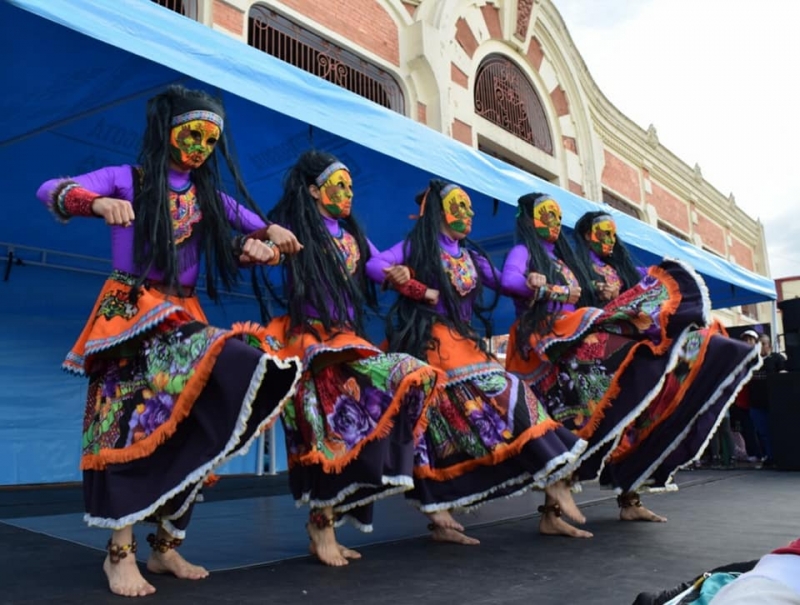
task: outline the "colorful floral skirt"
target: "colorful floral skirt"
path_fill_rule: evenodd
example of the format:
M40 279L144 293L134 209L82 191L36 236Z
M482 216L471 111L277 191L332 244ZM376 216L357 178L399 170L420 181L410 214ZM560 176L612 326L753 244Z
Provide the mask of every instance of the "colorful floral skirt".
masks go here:
M67 370L90 379L84 416L81 464L88 525L118 529L140 521L156 521L175 537L182 537L199 490L213 469L233 456L245 453L260 432L272 425L295 390L300 374L300 361L269 356L259 349L256 325L238 324L228 331L209 326L196 298L169 297L152 288L144 288L135 303L130 296L136 277L115 270L107 280L83 332L62 366Z
M460 508L473 508L495 498L520 493L532 487L544 487L572 473L578 457L587 444L552 419L532 391L516 377L508 373L501 364L481 351L472 340L461 337L442 324L436 324L432 334L435 347L428 352L427 360L430 365L443 371L447 377L447 386L428 410L428 425L423 438L418 442L415 457L415 488L406 495L418 504L423 512Z
M373 502L381 498L413 488L414 447L425 429L428 407L442 384L437 371L411 356L395 353L387 354L351 332L343 331L327 334L319 322L314 322L303 330L290 330L288 316L274 319L260 335L265 350L277 356L298 356L302 358L304 371L294 399L284 408L282 418L286 437L290 487L297 504L307 503L313 508L332 507L339 523L349 520L362 531L371 531Z
M588 442L589 446L581 459L578 477L584 481L597 478L609 454L617 448L626 429L650 407L660 418L676 408L660 396L662 390L676 388L667 378L678 366L690 325L707 321L709 302L702 279L680 262L666 261L658 266L650 267L647 275L636 285L603 308L585 308L559 314L551 332L544 336L534 335L521 354L516 343L516 325L511 328L505 367L529 384L545 404L550 415Z

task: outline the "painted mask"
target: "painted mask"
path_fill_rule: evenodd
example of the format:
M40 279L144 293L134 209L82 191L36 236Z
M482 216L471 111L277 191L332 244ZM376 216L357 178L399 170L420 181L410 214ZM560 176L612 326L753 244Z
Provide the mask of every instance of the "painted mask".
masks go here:
M170 135L170 153L172 160L184 169L194 169L200 167L208 158L214 150L221 135L221 128L217 123L204 119L194 119L173 126Z
M591 249L597 254L602 257L609 256L613 251L616 241L616 228L615 223L609 215L602 215L593 220L588 243Z
M549 242L555 242L558 238L560 234L562 221L562 216L560 207L557 202L550 198L542 198L534 204L533 211L533 219L534 227L538 235Z
M474 212L472 208L471 201L467 193L460 188L454 185L449 185L442 190L443 197L442 201L445 221L449 228L458 234L468 235L471 231Z
M341 168L333 171L322 184L319 188L321 193L320 200L324 209L334 218L346 218L350 216L352 203L353 193L352 179L349 171L345 168Z

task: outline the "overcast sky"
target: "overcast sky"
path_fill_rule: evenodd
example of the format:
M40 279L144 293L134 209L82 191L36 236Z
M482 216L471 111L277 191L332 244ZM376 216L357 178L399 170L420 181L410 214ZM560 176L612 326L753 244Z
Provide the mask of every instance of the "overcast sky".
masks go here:
M704 177L723 194L733 193L739 206L765 224L771 272L774 278L800 274L800 72L800 33L800 0L582 0L553 0L597 85L615 106L643 128L654 123L661 143L689 165L700 164Z

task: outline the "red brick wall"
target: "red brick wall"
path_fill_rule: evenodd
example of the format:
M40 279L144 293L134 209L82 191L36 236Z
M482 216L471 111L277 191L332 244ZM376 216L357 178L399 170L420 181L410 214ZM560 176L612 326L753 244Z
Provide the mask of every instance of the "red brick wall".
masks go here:
M478 43L467 21L463 18L459 18L456 24L456 40L470 58L478 47Z
M427 124L427 108L425 104L418 102L417 107L418 108L417 115L417 119L420 123Z
M641 202L641 195L638 171L634 168L606 150L604 154L605 163L601 178L602 183L632 201Z
M487 4L480 8L492 39L502 39L503 37L498 8L492 5Z
M452 137L457 140L470 146L472 146L472 133L470 125L456 118L453 121L451 129Z
M576 154L578 154L577 143L575 138L573 137L562 136L562 140L564 148L571 151Z
M572 180L570 180L568 184L569 191L578 195L584 196L584 191L582 185Z
M702 236L703 245L725 256L725 238L723 229L705 216L698 212L698 221L695 227L695 232Z
M534 37L531 38L527 52L527 57L532 66L539 72L544 55L540 42Z
M560 117L569 114L569 103L565 92L559 84L550 94L556 113Z
M238 35L242 35L244 31L244 13L238 9L220 0L214 0L212 8L212 13L213 23L218 25Z
M730 254L734 256L736 263L750 270L754 270L754 254L752 249L737 239L732 237L732 243L729 250Z
M467 74L462 71L456 64L451 62L451 80L464 88L468 88L468 78Z
M674 195L659 185L655 181L651 181L652 193L647 195L647 202L651 204L657 209L659 218L673 226L687 233L690 233L689 212L687 205Z
M394 21L377 0L326 0L322 2L318 0L282 0L281 4L296 10L311 19L395 65L399 65L399 40L397 27Z

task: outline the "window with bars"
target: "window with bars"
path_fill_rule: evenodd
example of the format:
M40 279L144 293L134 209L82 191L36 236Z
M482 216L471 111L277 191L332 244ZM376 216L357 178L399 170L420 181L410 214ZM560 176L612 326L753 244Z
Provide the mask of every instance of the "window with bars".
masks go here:
M161 6L194 20L197 20L198 16L198 0L151 0Z
M690 242L689 237L684 234L662 220L658 220L657 224L657 228L684 241Z
M615 195L607 190L603 190L603 202L615 209L635 218L641 220L641 214L639 208Z
M553 141L543 104L536 90L519 67L502 55L493 54L488 56L481 62L476 75L474 94L474 112L526 142L553 156Z
M253 47L401 114L405 114L404 97L402 91L392 75L367 61L293 22L264 6L256 4L251 7L248 17L248 44Z

